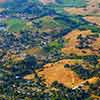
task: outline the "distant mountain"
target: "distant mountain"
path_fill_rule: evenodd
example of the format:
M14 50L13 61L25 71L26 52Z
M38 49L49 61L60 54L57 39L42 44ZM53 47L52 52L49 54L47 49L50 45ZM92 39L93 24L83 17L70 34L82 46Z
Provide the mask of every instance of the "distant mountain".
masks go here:
M44 4L55 3L55 0L38 0Z
M30 0L2 0L2 4L0 1L0 7L13 7L17 5L15 4L21 4L26 3Z
M16 4L20 4L32 2L33 3L40 3L46 5L50 5L48 4L54 5L58 5L62 6L66 7L64 6L69 7L83 7L87 5L87 4L86 0L0 0L0 2L3 2L1 3L0 4L0 8L1 6L5 7L3 6L8 7L16 6Z
M0 3L6 2L6 0L0 0Z

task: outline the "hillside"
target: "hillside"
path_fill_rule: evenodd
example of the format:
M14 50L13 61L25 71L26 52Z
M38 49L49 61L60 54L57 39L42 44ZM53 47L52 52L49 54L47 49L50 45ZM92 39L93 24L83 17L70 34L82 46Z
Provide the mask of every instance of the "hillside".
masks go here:
M99 100L100 98L100 39L100 13L99 15L100 9L100 0L0 0L0 100Z

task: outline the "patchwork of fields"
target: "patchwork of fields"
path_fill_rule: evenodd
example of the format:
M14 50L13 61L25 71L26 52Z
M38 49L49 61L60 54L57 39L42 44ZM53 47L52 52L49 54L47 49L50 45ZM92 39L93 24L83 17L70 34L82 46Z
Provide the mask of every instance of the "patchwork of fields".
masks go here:
M0 100L99 100L100 98L100 0L0 0Z

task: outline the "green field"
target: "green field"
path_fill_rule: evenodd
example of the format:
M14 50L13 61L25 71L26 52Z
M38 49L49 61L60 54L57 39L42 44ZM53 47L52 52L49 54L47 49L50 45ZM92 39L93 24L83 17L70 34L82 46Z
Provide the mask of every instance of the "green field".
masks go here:
M27 28L26 23L25 21L20 19L14 18L10 19L8 19L4 21L5 25L6 23L8 27L8 31L13 32L19 32L26 29Z

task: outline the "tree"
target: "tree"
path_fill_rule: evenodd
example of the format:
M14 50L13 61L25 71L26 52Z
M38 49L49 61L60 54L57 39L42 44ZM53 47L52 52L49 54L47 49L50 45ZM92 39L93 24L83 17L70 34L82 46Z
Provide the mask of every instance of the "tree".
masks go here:
M69 68L71 66L69 64L65 64L64 67L65 68Z
M36 58L33 56L28 55L23 62L25 65L26 66L32 67L36 67L37 63Z
M98 56L96 55L88 55L90 56L86 56L84 57L84 61L88 62L94 66L96 66L98 63Z

